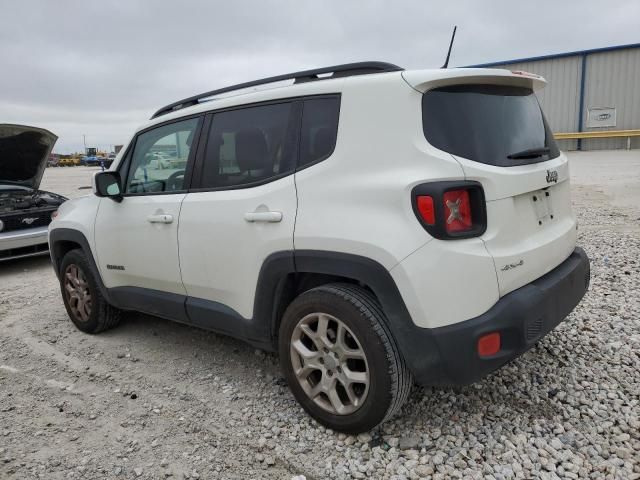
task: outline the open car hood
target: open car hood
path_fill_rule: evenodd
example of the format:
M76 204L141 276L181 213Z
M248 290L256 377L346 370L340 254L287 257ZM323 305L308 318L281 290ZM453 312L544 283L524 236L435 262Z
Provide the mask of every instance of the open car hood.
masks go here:
M49 156L58 137L52 133L44 129L22 125L0 124L0 184L16 185L38 189Z

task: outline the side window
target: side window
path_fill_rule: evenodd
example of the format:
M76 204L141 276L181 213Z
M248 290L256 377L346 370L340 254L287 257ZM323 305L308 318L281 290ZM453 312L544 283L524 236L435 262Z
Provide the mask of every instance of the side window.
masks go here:
M178 191L184 189L184 175L193 139L199 121L198 117L191 119L165 125L146 132L137 137L132 157L125 189L125 193L157 193L171 191Z
M303 166L326 159L332 154L335 147L338 128L339 113L340 105L340 99L335 97L323 98L309 99L304 101L300 143L300 149L299 168Z
M232 187L262 181L294 170L295 131L292 127L293 120L291 103L276 104L250 107L230 111L215 113L209 131L201 183L202 188Z

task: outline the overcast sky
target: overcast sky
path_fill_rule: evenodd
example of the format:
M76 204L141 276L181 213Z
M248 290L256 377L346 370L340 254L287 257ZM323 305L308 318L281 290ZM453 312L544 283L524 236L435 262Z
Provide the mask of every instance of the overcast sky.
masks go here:
M408 68L438 68L444 60L453 24L459 25L450 66L458 66L613 45L640 42L640 3L636 0L604 2L597 0L568 2L554 1L445 1L303 0L279 1L101 0L97 1L1 0L0 15L0 123L19 123L45 127L60 136L55 151L62 153L83 149L82 134L86 134L87 146L107 147L127 141L134 128L145 122L158 107L181 98L230 84L303 69L364 60L383 60Z

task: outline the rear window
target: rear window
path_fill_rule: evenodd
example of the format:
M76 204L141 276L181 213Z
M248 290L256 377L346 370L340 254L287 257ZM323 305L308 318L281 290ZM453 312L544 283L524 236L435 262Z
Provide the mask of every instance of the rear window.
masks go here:
M509 86L485 85L457 85L433 89L423 95L422 105L423 127L425 136L431 145L454 155L482 163L499 166L513 166L541 162L557 157L559 151L533 91L528 88Z

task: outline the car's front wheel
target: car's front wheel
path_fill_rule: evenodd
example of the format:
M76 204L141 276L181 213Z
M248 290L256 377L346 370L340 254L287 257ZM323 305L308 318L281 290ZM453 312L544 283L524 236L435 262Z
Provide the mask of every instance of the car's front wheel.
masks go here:
M306 411L321 423L334 430L355 433L369 430L389 418L399 410L409 394L413 380L389 330L382 309L373 295L363 288L347 284L328 284L305 292L295 299L287 309L281 323L279 335L279 351L282 370L294 395Z
M110 305L102 295L95 276L83 251L78 249L70 251L63 257L60 268L60 284L64 305L71 320L78 329L84 332L94 334L116 326L120 319L120 310Z

